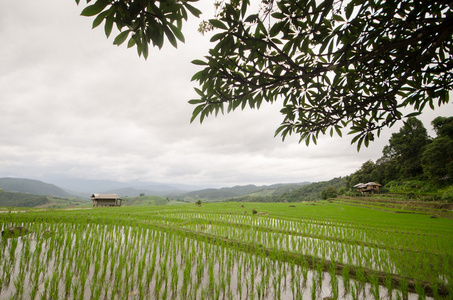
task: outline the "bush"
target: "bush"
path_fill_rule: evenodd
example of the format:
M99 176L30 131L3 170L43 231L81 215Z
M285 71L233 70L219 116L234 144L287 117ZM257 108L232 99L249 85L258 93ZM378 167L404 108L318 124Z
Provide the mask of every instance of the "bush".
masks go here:
M326 200L330 198L336 198L338 194L338 191L332 186L331 186L326 189L322 191L321 195L323 200Z
M442 200L450 202L453 202L453 186L450 186L450 187L446 189L444 193L442 195Z
M426 181L416 180L412 180L398 181L394 180L387 183L385 186L386 191L393 193L412 193L416 195L421 194L429 193L437 191L437 188L430 183Z

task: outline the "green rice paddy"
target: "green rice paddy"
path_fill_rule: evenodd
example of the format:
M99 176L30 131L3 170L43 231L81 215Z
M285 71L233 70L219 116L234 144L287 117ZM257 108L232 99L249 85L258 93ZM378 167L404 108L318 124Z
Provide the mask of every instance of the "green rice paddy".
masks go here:
M432 299L453 299L453 220L448 218L433 218L423 213L396 213L394 209L388 210L352 205L339 201L312 203L225 203L174 205L143 207L122 207L73 210L8 213L0 213L0 228L5 232L0 244L0 299ZM17 231L11 233L6 229L19 226L29 230L25 235Z

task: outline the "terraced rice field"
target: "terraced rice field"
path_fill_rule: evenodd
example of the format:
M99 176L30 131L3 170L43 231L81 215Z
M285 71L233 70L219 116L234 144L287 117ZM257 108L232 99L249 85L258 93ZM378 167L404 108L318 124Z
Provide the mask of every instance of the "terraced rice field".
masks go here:
M226 203L204 204L200 207L193 204L155 207L121 207L84 210L10 213L0 214L0 227L5 233L0 243L0 299L297 299L451 299L453 295L453 220L446 218L431 218L426 214L395 213L395 210L374 209L339 201L329 202L312 203ZM19 226L29 230L26 234L11 232L12 238L7 228Z

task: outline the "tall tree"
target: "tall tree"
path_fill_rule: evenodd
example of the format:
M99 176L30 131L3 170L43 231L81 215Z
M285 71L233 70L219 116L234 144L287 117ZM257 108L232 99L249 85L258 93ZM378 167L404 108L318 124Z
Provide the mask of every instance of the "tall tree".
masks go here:
M421 163L422 161L423 169L429 180L439 185L450 184L453 180L453 140L448 137L439 137L434 140L431 144L427 146L425 151L423 153Z
M453 139L453 117L436 117L432 122L433 127L438 137L449 137Z
M445 184L449 184L453 182L453 117L437 117L432 122L433 127L437 134L437 136L426 148L422 155L421 162L422 162L423 170L428 178L433 182L440 185Z
M405 178L417 176L423 174L423 169L421 163L421 156L424 150L424 148L429 142L429 138L426 129L421 121L414 117L410 117L397 133L393 133L389 141L389 145L384 147L383 151L384 157L385 157L391 160L395 160L398 168L399 168L399 175Z
M215 3L222 8L216 19L209 20L208 27L214 28L215 33L211 39L215 44L204 59L192 62L204 67L191 78L201 86L196 90L200 98L188 101L196 106L191 120L198 118L202 121L208 115L246 107L259 108L263 101L282 103L283 122L276 132L284 138L291 134L298 134L303 142L316 141L319 135L328 133L342 136L344 128L354 135L352 142L357 142L358 148L363 144L367 146L382 129L406 117L402 112L403 108L410 107L418 114L426 107L449 103L449 93L453 88L453 14L451 1L379 0L364 1L262 0L260 9L251 11L250 0L225 0ZM188 11L197 16L201 13L189 3L198 0L98 0L83 10L82 15L96 16L93 26L97 26L105 20L105 32L109 35L114 22L121 31L113 43L122 44L129 36L128 47L137 46L138 53L147 56L149 42L161 48L165 37L176 47L176 39L184 41L181 29Z
M376 165L373 161L369 160L362 164L362 165L360 169L348 176L347 175L346 182L346 186L352 190L353 186L359 183L365 183L373 181L379 181L379 178L376 177Z

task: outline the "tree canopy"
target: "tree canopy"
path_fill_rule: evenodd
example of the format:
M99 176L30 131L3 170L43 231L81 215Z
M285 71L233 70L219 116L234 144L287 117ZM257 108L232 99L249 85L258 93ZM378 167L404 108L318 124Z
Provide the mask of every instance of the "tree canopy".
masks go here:
M404 177L414 177L423 173L421 162L421 156L425 147L429 142L428 134L422 122L414 117L410 117L397 133L393 133L389 141L389 145L385 146L383 150L383 155L390 160L394 159L399 167L399 174Z
M432 122L433 127L437 134L437 137L433 138L428 137L427 132L422 122L414 117L410 117L397 133L393 133L388 143L383 150L383 156L375 162L369 161L363 163L360 169L348 176L346 185L351 188L356 184L360 182L376 181L384 185L392 181L406 181L415 180L428 181L435 186L447 186L453 184L453 136L451 136L452 131L453 117L437 117Z
M250 4L250 0L224 0L216 3L219 8L218 16L202 26L214 30L211 40L214 44L203 59L192 61L203 68L191 78L200 85L196 90L199 97L188 102L195 105L191 121L198 118L202 122L207 116L246 107L259 108L263 101L281 103L283 120L275 134L284 137L295 133L308 144L317 141L319 134L342 135L344 130L354 135L351 142L367 146L384 127L390 127L397 121L421 113L426 106L433 108L449 102L449 93L453 87L453 15L451 1L377 0L366 1L260 0L260 8ZM165 36L175 48L178 40L184 42L181 25L189 13L199 17L201 12L190 4L199 0L95 0L81 12L87 16L95 16L93 28L105 21L105 33L109 36L114 23L121 32L113 42L119 45L129 38L128 47L137 46L138 54L147 57L149 43L162 48ZM403 110L411 109L413 113L404 116Z

